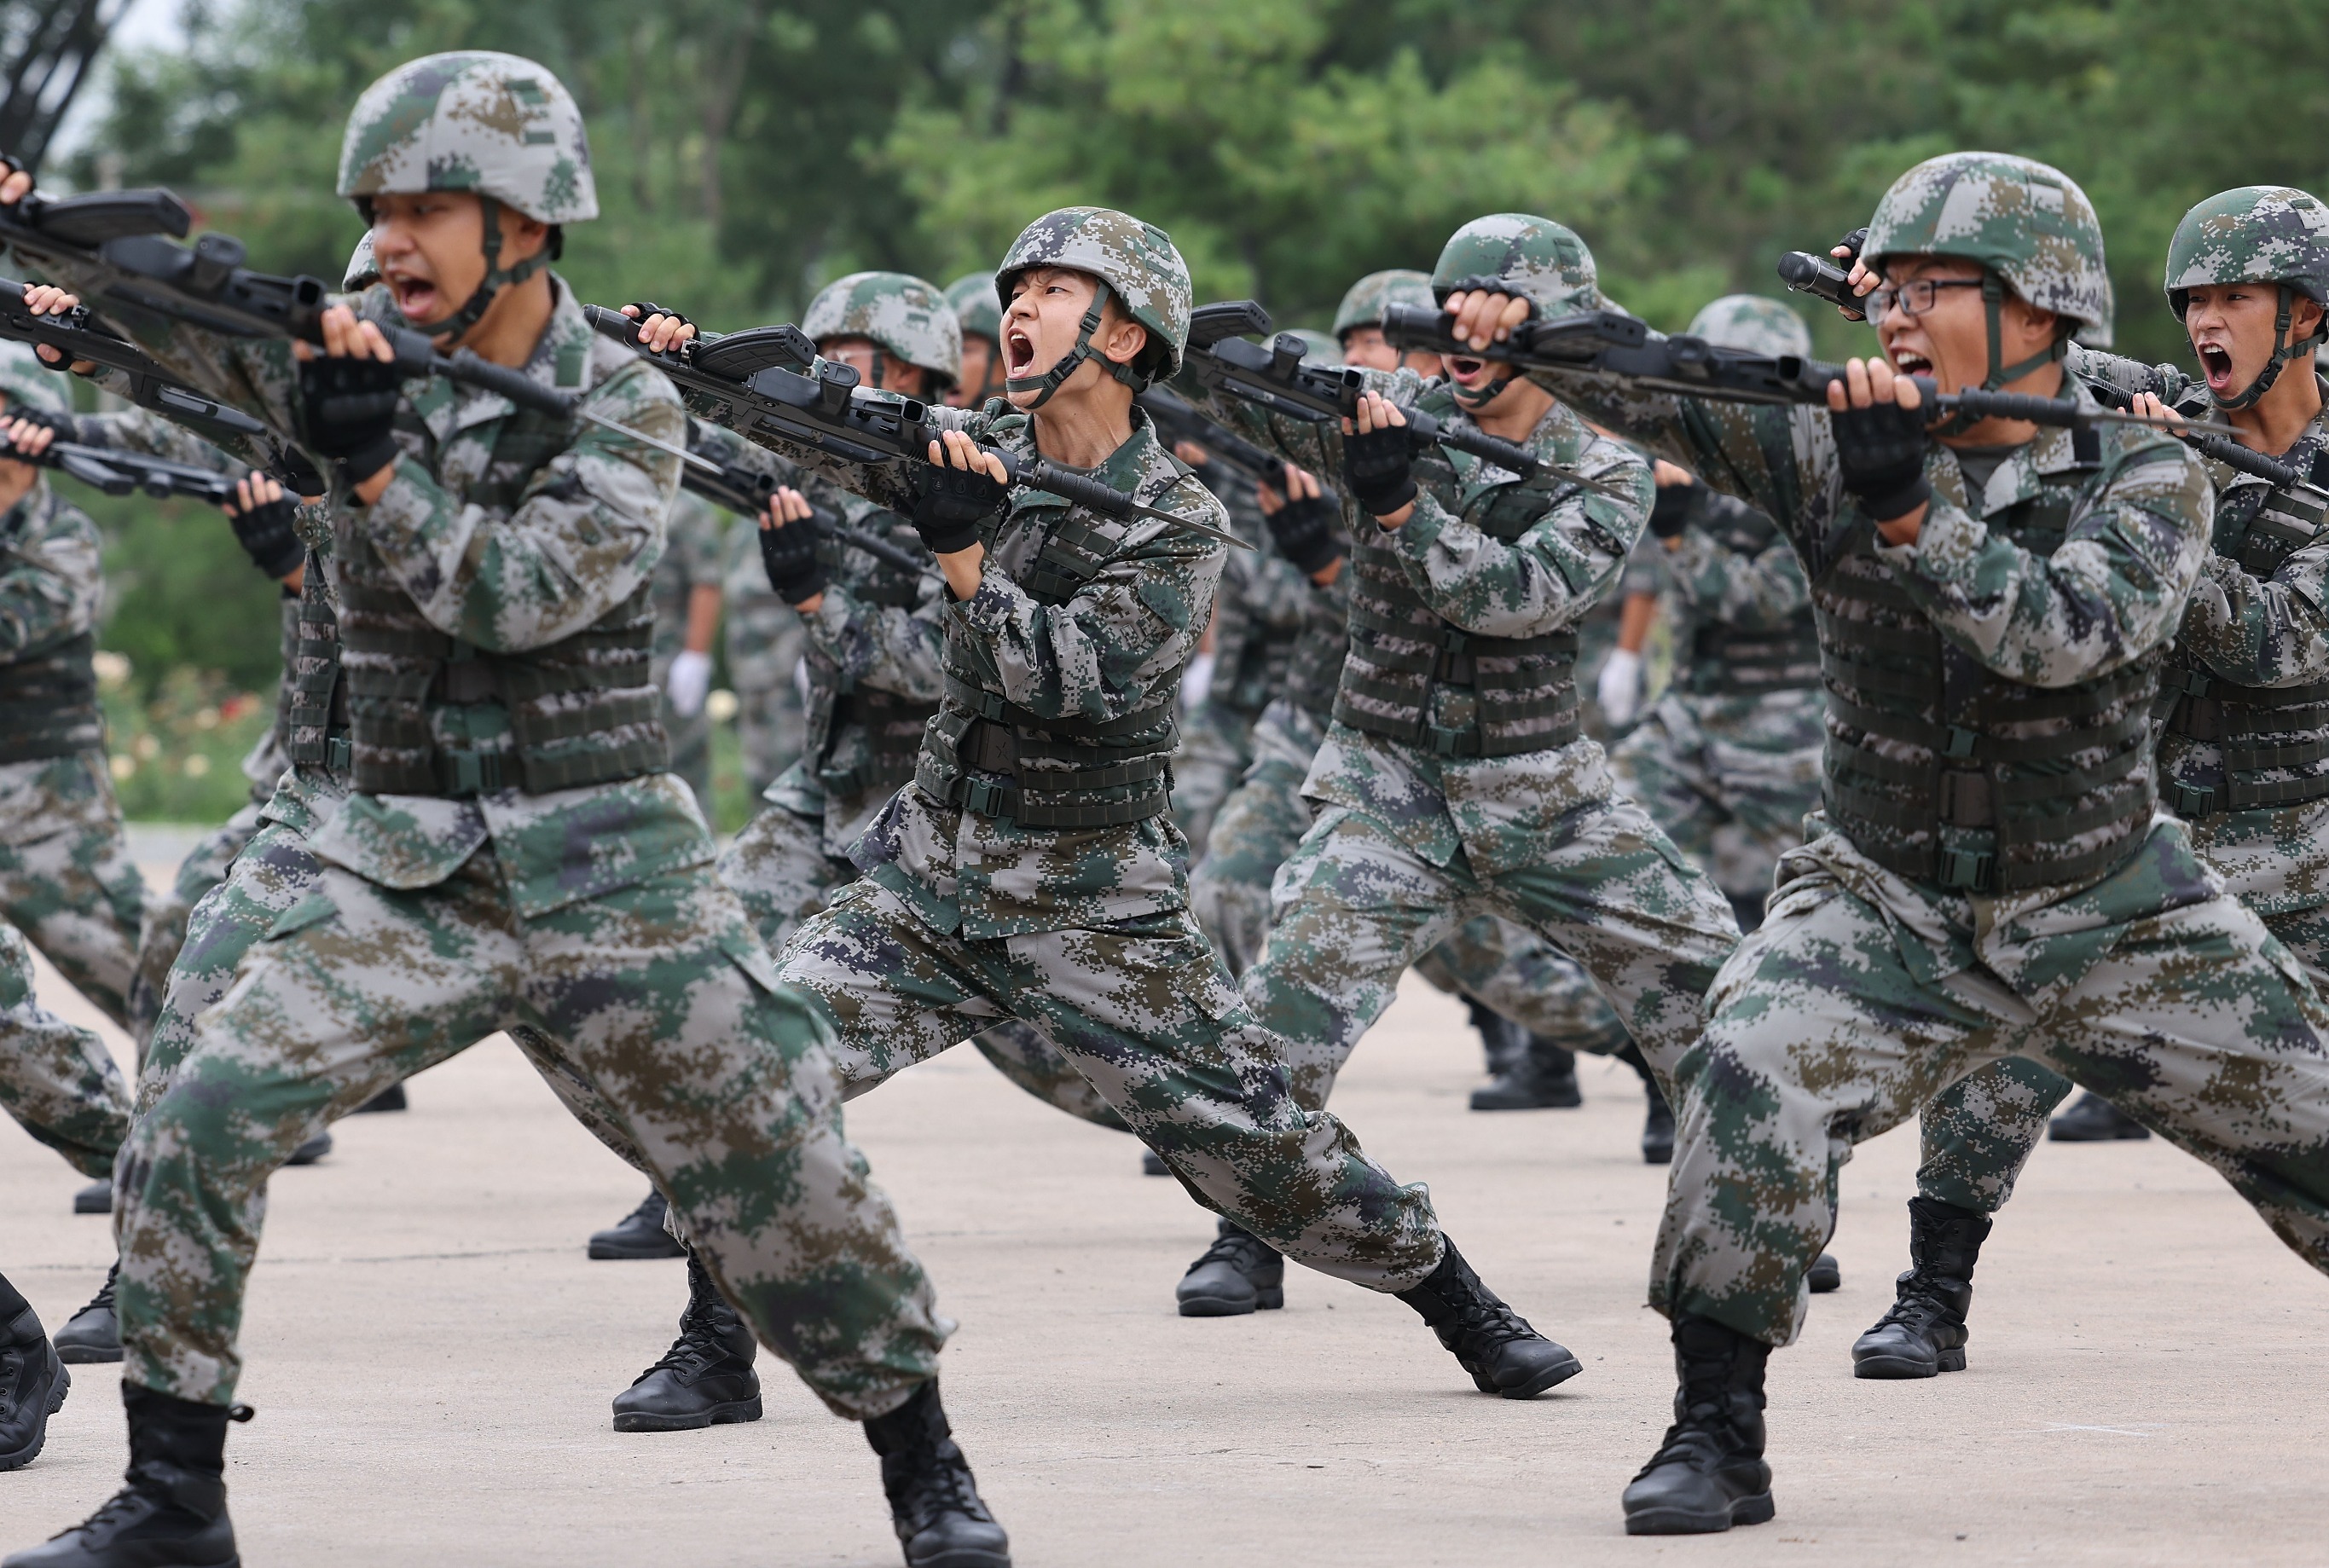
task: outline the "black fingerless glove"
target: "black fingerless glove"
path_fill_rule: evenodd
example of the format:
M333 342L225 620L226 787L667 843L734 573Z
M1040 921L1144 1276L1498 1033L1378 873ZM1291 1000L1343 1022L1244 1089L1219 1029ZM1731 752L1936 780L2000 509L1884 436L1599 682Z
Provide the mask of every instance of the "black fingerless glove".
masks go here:
M671 307L647 301L630 302L627 309L636 312L636 323L642 325L650 316L662 315L670 318L683 324L694 324L684 313Z
M395 364L363 356L337 357L318 355L300 363L303 439L316 455L338 461L344 480L353 486L372 476L395 460L400 452L393 435L393 421L406 372Z
M1010 490L981 470L924 463L911 521L933 555L957 553L980 542L982 524L1004 510Z
M1344 474L1353 499L1369 514L1379 518L1397 512L1413 501L1419 491L1410 471L1416 446L1410 429L1401 425L1347 435L1344 439Z
M1323 496L1293 498L1265 520L1279 554L1308 576L1324 569L1344 553L1336 534L1339 510Z
M1843 486L1868 517L1881 524L1904 516L1929 499L1932 490L1923 473L1927 437L1925 427L1930 410L1921 407L1910 410L1890 402L1832 412L1831 418Z
M816 549L816 531L807 520L786 522L782 527L763 526L759 529L759 541L763 562L771 588L787 604L797 606L820 594L827 585L827 577Z
M305 544L295 527L296 502L288 494L230 517L230 522L235 536L257 567L268 578L280 579L300 567L305 558Z
M1656 539L1668 540L1679 537L1687 527L1697 509L1699 487L1696 483L1660 485L1656 491L1655 502L1647 522L1648 530Z

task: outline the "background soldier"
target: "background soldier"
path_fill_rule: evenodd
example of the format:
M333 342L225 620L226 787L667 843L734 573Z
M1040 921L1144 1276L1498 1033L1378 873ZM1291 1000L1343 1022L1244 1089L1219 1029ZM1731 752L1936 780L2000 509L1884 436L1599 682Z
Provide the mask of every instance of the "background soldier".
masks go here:
M725 514L684 489L674 499L665 524L665 547L653 579L655 636L651 679L663 694L663 720L672 745L672 771L688 784L708 824L715 821L712 783L711 722L704 709L712 671L712 651L721 612L723 568L721 540Z
M724 647L731 686L739 700L735 721L745 785L750 798L756 801L801 756L806 725L800 671L806 634L798 616L769 589L756 542L757 529L740 526L728 530L721 577L724 611Z
M999 338L1001 317L992 274L976 271L956 279L945 291L945 298L955 313L958 323L961 352L959 376L945 390L945 401L951 407L979 409L990 399L1004 393Z

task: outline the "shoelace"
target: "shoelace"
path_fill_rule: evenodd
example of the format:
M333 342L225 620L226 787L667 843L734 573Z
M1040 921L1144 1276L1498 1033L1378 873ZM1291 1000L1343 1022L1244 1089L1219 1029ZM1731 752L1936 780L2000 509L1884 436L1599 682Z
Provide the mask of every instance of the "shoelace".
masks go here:
M665 1204L660 1193L651 1192L616 1228L619 1229L631 1228L636 1221L642 1228L663 1229L660 1213Z
M1907 1295L1898 1297L1892 1307L1878 1320L1877 1328L1892 1325L1920 1330L1936 1323L1951 1319L1954 1315L1930 1287L1931 1281L1938 1277L1918 1269L1913 1275Z
M1453 1329L1464 1336L1487 1338L1491 1347L1538 1337L1531 1325L1504 1304L1499 1303L1493 1305L1476 1301L1467 1303L1459 1309Z
M116 1308L116 1290L118 1279L118 1263L109 1269L104 1282L94 1298L81 1310L83 1313L100 1309L110 1311Z
M85 1520L59 1533L50 1539L58 1541L80 1531L93 1531L128 1515L146 1501L132 1487L125 1486L110 1497Z
M661 1370L686 1373L700 1373L727 1356L726 1350L712 1338L708 1331L691 1327L684 1329L661 1358L647 1368L636 1379L634 1385Z
M958 1454L949 1460L935 1446L918 1445L913 1452L918 1462L903 1511L917 1531L927 1526L937 1516L957 1512L984 1522L991 1522L991 1516L976 1494L968 1469Z
M1256 1237L1243 1234L1218 1235L1215 1241L1187 1272L1191 1272L1213 1262L1226 1263L1241 1273L1247 1273L1268 1263L1275 1252Z

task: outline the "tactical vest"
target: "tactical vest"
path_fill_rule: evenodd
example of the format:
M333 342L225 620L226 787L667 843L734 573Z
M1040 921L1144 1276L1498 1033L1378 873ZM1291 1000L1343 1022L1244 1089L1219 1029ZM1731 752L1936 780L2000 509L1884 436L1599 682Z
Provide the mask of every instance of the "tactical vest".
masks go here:
M2139 848L2155 804L2149 715L2164 656L2156 652L2113 672L2070 687L2040 688L1999 678L1944 639L1872 548L1873 530L1864 521L1812 586L1830 720L1822 784L1826 814L1869 859L1905 878L1953 889L1992 895L2072 882L2107 872ZM2061 546L2076 498L2101 466L2099 438L2090 429L2074 432L2075 468L2041 477L2042 493L1987 521L1987 528L2041 558Z
M2260 776L2268 771L2300 767L2329 757L2329 681L2271 688L2243 687L2213 673L2194 655L2180 647L2170 654L2157 707L2164 733L2219 747L2226 777L2222 785L2169 784L2166 793L2170 807L2187 819L2236 810L2280 807L2329 798L2329 775L2269 781ZM2217 511L2211 547L2257 577L2268 579L2288 558L2320 537L2329 504L2318 496L2286 489L2249 485L2231 489ZM2329 485L2329 447L2315 455L2307 477L2314 485Z
M446 634L429 623L358 528L342 527L338 537L339 643L347 691L353 788L361 793L467 796L511 787L536 795L667 770L669 749L650 669L654 627L651 585L646 582L590 626L551 644L518 652L490 652ZM504 418L486 474L464 499L485 508L514 509L533 473L570 444L566 423L522 408ZM409 407L400 409L399 427L431 437ZM482 705L496 705L507 715L507 737ZM450 737L474 724L476 745L458 745ZM436 712L449 737L440 745L431 724Z
M103 747L104 728L92 660L95 645L94 634L84 632L42 651L0 664L0 764L49 759Z
M1467 634L1438 615L1411 586L1402 558L1381 527L1362 524L1347 570L1352 576L1349 647L1332 717L1354 728L1448 756L1504 756L1566 746L1581 734L1574 678L1579 637L1573 627L1534 637L1505 638ZM1534 478L1486 489L1463 507L1464 520L1506 544L1520 539L1576 486L1542 469ZM1458 472L1435 446L1413 465L1418 483L1444 495L1461 495ZM1431 723L1433 687L1455 688L1475 699L1442 710L1472 715L1468 722L1445 728Z
M1821 677L1816 627L1807 606L1781 626L1750 629L1708 619L1693 625L1688 677L1690 689L1701 694L1753 696L1774 690L1817 688ZM1740 556L1758 556L1777 540L1778 530L1768 515L1740 503L1705 508L1698 521L1728 549Z
M1164 813L1172 787L1169 763L1179 739L1174 713L1179 671L1159 674L1150 703L1110 721L1045 717L1014 703L1002 694L999 674L986 664L985 650L952 634L946 639L944 697L928 729L914 776L919 788L935 801L1035 828L1091 829L1136 822ZM1017 584L1039 603L1062 606L1106 567L1118 547L1108 536L1071 513L1058 521Z
M1229 596L1221 605L1215 619L1216 666L1208 699L1232 711L1249 716L1258 715L1286 681L1299 630L1259 624L1243 596Z
M346 777L352 765L345 684L342 681L337 617L319 557L311 549L306 559L301 591L290 625L278 697L278 742L293 765L325 770L336 777Z
M809 682L805 753L823 789L833 798L845 800L873 793L888 794L914 776L924 730L938 705L849 681L811 643L806 661ZM823 534L816 547L829 574L838 582L846 569L845 588L852 597L872 606L911 611L919 601L919 577L876 558L862 576L853 570L853 554L842 541ZM852 766L839 767L830 762L837 740L851 725L862 728L866 738L863 757Z
M1348 616L1349 568L1333 587L1319 589L1288 654L1282 693L1296 705L1325 723L1332 715L1349 649Z

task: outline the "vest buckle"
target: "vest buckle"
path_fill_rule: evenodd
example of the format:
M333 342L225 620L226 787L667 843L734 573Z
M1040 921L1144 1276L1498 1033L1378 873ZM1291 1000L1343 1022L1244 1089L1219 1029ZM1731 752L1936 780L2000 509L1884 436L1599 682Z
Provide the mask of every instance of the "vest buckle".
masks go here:
M2179 783L2169 785L2164 793L2171 807L2177 816L2189 820L2211 814L2216 810L2217 791L2211 786L2190 786Z
M1016 791L1014 787L977 778L965 778L963 793L963 808L976 814L990 818L1009 817Z
M1947 732L1944 755L1951 759L1964 759L1972 757L1979 737L1978 732L1952 725Z
M327 736L325 745L325 765L327 770L335 774L344 775L352 770L352 746L350 738L344 735Z
M1938 883L1944 888L1979 893L1994 892L1995 868L1995 833L1943 826L1939 833Z

